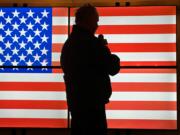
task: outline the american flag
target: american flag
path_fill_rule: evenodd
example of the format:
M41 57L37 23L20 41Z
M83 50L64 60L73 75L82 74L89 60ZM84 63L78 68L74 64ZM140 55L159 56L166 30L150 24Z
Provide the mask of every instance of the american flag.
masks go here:
M113 92L109 103L106 107L106 111L108 122L108 127L113 128L147 129L177 129L177 109L176 76L176 69L171 68L153 68L153 67L164 66L176 66L176 7L172 6L157 6L155 7L101 7L97 8L100 17L99 20L99 27L96 34L103 34L108 41L111 52L119 56L121 60L121 66L136 66L142 68L121 69L120 73L112 77L111 78ZM71 27L74 23L74 14L76 9L75 8L71 10ZM143 69L142 66L152 66L152 67Z
M45 68L47 66L55 66L60 65L60 49L67 38L68 34L68 8L0 8L0 66L3 68L0 68L0 127L63 127L63 128L67 127L67 109L65 91L62 75L58 74L62 71L58 69ZM20 66L32 66L25 68L17 68ZM6 68L2 66L14 66L11 68ZM42 68L34 68L37 66L42 66Z

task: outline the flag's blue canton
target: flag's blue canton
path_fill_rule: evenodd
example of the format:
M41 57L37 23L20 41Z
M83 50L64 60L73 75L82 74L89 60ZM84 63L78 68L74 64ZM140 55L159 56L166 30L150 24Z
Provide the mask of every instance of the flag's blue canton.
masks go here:
M52 49L52 9L50 8L0 8L0 66L51 66ZM39 69L28 68L26 69L16 68L8 69L4 68L0 68L0 72L51 72L51 69L45 69L47 68Z

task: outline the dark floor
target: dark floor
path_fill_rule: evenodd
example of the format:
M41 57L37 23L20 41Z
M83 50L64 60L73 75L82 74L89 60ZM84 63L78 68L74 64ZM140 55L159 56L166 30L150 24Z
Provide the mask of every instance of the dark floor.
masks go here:
M67 129L24 129L26 130L22 129L6 129L0 128L0 135L69 135L69 130ZM123 129L119 130L112 129L108 130L108 135L180 135L176 129L176 131L170 130L121 130Z

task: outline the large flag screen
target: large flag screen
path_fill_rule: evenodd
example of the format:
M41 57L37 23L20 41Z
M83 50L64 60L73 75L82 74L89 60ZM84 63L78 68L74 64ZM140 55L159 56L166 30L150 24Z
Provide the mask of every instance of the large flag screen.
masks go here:
M97 8L99 15L99 27L96 32L96 35L103 34L109 43L108 46L113 54L118 55L121 60L121 66L126 68L121 69L120 73L110 78L111 79L113 91L109 104L107 104L106 109L108 124L108 128L121 128L144 129L176 129L177 125L176 123L177 118L176 79L176 69L170 69L164 67L173 67L176 66L176 7L170 6L157 6L155 7L103 7ZM74 24L76 7L71 10L71 26ZM143 69L144 65L147 68ZM163 67L165 68L157 68L158 67Z
M111 52L119 56L121 60L121 66L123 67L119 73L111 78L113 92L109 103L106 107L106 111L108 124L108 128L139 129L177 129L177 100L176 85L177 81L176 74L176 51L176 7L172 6L157 6L155 7L101 7L97 8L98 12L100 16L99 25L96 35L103 34L108 41ZM17 127L68 128L68 118L65 89L62 70L58 68L52 68L52 66L60 66L60 54L62 46L68 36L68 32L74 23L74 15L76 8L70 8L70 14L68 8L0 8L0 101L0 127Z

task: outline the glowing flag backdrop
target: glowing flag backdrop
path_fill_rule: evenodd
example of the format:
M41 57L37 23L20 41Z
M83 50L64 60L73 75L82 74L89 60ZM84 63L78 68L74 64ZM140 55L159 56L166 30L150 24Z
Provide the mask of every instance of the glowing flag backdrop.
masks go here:
M151 129L176 129L177 125L176 123L177 118L176 89L176 69L153 69L154 66L176 66L176 7L170 6L157 6L155 7L107 7L97 8L99 15L99 27L96 34L103 34L108 41L111 52L119 56L121 60L121 66L135 66L139 67L144 66L152 66L150 69L122 69L120 73L111 78L113 92L110 101L111 101L106 107L108 123L108 128L128 128ZM76 9L71 9L71 27L74 23L74 13Z
M35 66L53 66L60 65L60 53L62 45L66 39L68 34L68 8L0 8L0 66L34 66L34 68L0 68L0 127L38 127L67 128L67 110L64 84L62 71L58 69L44 68L35 68ZM122 66L176 66L176 7L168 6L166 7L131 7L97 8L100 15L99 29L97 30L97 34L104 34L108 40L111 51L120 57ZM176 69L135 69L122 69L118 75L111 77L113 92L110 102L107 106L107 110L108 128L114 128L164 129L176 129L177 110L176 103ZM74 10L72 7L70 21L72 27L74 19Z
M0 127L63 127L63 128L67 127L67 111L64 83L62 82L63 78L59 74L59 69L44 68L47 66L59 65L60 47L67 37L68 33L68 19L63 20L60 18L67 17L68 13L68 8L0 8L0 66L33 66L33 68L19 68L15 67L9 68L0 68ZM41 68L34 68L37 66L45 66Z

